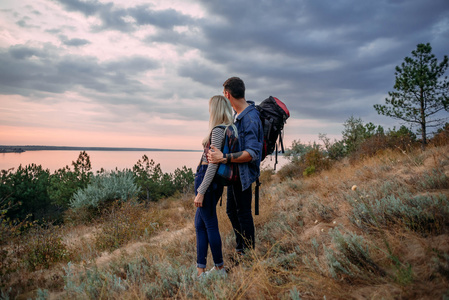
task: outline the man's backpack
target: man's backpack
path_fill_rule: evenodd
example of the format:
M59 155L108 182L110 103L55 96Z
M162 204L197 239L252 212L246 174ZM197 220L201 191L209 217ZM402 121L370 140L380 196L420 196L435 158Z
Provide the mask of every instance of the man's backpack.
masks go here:
M271 154L276 150L274 168L275 170L278 162L277 156L278 152L278 139L282 153L284 153L283 138L283 127L290 115L289 111L285 104L277 98L270 95L269 97L256 106L256 108L259 112L264 133L264 137L261 161L265 159L266 156ZM259 178L257 178L255 192L255 215L259 215L259 189L260 183Z
M224 186L230 185L238 181L239 177L239 173L238 164L234 163L227 163L225 164L219 164L216 174L220 181ZM225 135L223 145L221 151L223 154L227 154L231 153L238 152L239 142L238 138L237 129L235 125L227 126L219 125L217 126L225 129Z
M256 108L259 112L264 132L264 139L262 152L261 161L265 159L266 156L272 154L276 149L276 158L274 166L275 170L277 162L278 144L278 139L281 149L282 153L284 153L283 138L283 129L286 122L290 115L289 111L285 104L277 98L270 95L269 97L256 106Z

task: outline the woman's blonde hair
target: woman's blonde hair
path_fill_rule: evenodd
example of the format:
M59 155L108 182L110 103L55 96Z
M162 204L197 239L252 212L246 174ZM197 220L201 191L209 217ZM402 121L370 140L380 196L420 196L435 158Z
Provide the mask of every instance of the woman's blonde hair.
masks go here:
M237 135L237 130L233 124L233 118L232 107L229 101L225 97L220 95L217 95L210 98L209 103L209 111L210 115L209 122L209 129L208 134L203 140L203 145L206 145L209 141L212 129L218 125L230 126L234 126L234 129Z

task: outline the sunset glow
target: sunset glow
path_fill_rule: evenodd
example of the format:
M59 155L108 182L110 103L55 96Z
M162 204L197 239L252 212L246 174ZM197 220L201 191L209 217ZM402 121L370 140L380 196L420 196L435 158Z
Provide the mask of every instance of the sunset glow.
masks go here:
M129 0L99 1L95 0L3 0L0 4L0 145L37 145L198 149L208 126L208 101L211 96L222 93L222 84L228 77L239 76L245 81L247 89L246 98L259 103L272 94L286 103L292 114L285 128L285 145L290 147L292 140L317 141L319 133L326 133L331 139L341 137L342 125L351 115L387 127L398 126L393 120L377 115L372 104L382 103L394 84L394 68L420 43L430 42L437 57L448 54L447 39L449 32L449 7L446 0L426 1L375 1L363 3L348 1L333 5L308 0L294 1L280 5L275 1L245 1L235 2L196 0Z

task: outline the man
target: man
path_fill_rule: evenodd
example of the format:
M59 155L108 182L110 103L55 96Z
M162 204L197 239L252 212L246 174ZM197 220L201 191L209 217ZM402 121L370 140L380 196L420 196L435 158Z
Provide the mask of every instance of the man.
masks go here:
M236 113L235 118L235 124L238 130L239 146L239 152L228 154L225 157L220 150L213 146L209 152L208 157L209 162L214 163L239 163L239 182L227 187L227 206L226 211L233 227L236 238L236 250L238 254L243 254L246 249L254 248L254 238L255 232L253 219L251 210L252 194L252 183L260 176L260 166L263 142L263 131L262 126L258 112L255 107L254 102L245 100L245 86L243 81L237 77L231 77L225 81L223 94L230 102Z

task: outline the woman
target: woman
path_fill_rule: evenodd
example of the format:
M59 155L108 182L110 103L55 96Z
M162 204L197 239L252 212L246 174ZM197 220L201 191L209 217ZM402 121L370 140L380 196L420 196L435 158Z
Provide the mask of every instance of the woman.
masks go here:
M219 164L209 164L207 160L207 154L212 144L220 150L224 142L225 130L226 126L233 126L232 108L228 100L222 96L213 96L209 101L209 111L210 115L209 124L209 132L203 141L203 145L204 151L195 176L195 198L194 203L197 208L195 218L195 223L197 243L197 266L198 276L204 276L206 270L208 246L210 246L214 263L212 270L206 273L219 271L222 274L226 274L224 267L221 238L219 232L216 208L217 203L223 192L223 186L218 183L214 178Z

